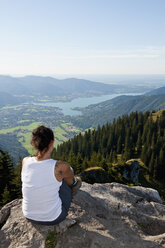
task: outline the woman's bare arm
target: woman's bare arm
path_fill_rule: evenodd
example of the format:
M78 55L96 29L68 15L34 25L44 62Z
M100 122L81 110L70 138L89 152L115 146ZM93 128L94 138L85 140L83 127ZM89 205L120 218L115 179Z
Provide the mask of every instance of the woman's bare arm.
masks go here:
M22 168L25 162L29 157L25 157L24 159L23 157L22 164Z
M72 168L67 162L61 161L57 161L56 164L54 172L55 176L58 181L62 181L64 178L65 182L69 185L72 185L73 183L74 173Z

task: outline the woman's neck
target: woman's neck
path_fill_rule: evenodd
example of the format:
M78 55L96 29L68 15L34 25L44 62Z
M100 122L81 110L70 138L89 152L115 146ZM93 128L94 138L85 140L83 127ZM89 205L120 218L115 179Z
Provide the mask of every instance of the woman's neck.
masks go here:
M46 153L42 155L39 153L38 155L37 153L36 159L39 161L46 160L51 158L51 154L50 153Z

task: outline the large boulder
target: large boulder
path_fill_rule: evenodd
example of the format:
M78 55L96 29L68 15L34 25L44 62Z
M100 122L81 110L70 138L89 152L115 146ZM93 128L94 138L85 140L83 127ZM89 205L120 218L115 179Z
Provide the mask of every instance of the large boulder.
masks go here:
M56 248L75 248L79 247L84 248L126 248L160 248L165 247L165 204L164 206L157 191L153 189L137 186L131 187L117 183L95 184L91 185L84 182L80 191L74 197L67 219L58 225L50 227L32 224L23 217L21 209L21 200L16 200L4 206L0 213L0 223L2 227L0 231L0 247L3 248L11 247L22 248L45 248L45 240L49 233L55 230Z

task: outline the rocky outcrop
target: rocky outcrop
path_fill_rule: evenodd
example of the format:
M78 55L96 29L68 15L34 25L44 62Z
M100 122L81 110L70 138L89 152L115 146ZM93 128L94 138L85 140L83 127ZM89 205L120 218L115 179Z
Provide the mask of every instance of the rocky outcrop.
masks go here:
M125 168L123 172L123 176L129 180L130 181L136 184L136 185L138 184L138 180L139 174L140 165L138 161L134 159L130 159L132 160L128 160L126 163L127 167Z
M3 248L11 247L22 248L40 248L45 247L45 240L49 232L56 230L56 248L100 248L160 248L165 247L165 204L164 206L157 191L153 189L145 188L139 186L131 187L117 183L97 184L90 185L84 182L81 189L74 198L67 219L58 225L50 227L32 224L23 217L21 209L21 200L16 200L8 204L1 210L0 217L0 222L2 227L0 231L0 247Z

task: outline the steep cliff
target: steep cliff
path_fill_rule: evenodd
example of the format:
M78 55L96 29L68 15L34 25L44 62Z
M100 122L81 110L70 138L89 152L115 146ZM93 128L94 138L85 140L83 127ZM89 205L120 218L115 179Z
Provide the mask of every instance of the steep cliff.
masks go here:
M0 235L0 247L3 248L11 247L24 248L45 248L45 240L49 233L55 230L54 234L55 238L56 248L75 248L79 247L84 248L126 248L124 247L131 248L160 248L165 247L165 205L163 205L157 190L137 186L135 187L131 187L116 183L98 184L90 185L86 183L83 183L82 188L73 199L69 214L66 220L58 225L50 227L32 224L23 217L21 209L21 200L15 200L2 208L0 214L0 222L1 226Z

